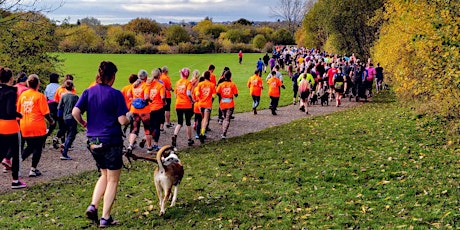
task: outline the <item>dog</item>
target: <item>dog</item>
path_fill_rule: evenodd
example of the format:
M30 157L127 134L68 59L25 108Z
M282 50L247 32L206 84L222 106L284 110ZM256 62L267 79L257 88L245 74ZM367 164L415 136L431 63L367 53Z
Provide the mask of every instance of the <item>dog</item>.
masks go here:
M328 107L329 97L329 92L325 91L327 92L324 92L320 97L321 105L322 107L325 103Z
M310 97L310 105L312 105L317 104L318 100L318 95L316 93L312 93L314 94Z
M181 162L177 155L173 152L174 148L170 145L166 145L159 150L156 155L156 159L158 163L158 167L154 173L154 181L159 201L160 207L160 211L159 215L161 216L165 214L165 208L166 202L171 196L171 190L174 185L174 190L170 207L173 207L176 203L178 188L184 174L184 170ZM164 153L169 150L169 154ZM166 157L162 158L164 154Z

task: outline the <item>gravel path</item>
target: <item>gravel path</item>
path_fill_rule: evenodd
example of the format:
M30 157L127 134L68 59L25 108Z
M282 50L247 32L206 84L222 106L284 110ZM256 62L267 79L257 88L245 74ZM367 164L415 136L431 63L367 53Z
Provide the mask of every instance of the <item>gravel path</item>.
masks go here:
M30 186L37 183L42 183L57 178L80 173L81 172L97 169L95 163L86 147L86 139L84 133L79 133L74 143L73 150L68 153L74 159L70 161L64 161L60 160L60 150L50 149L51 144L47 144L43 152L38 168L43 174L42 176L35 178L28 177L29 170L31 165L31 156L21 163L21 169L20 174L23 178L22 180ZM266 109L258 111L257 116L250 112L234 114L235 119L231 121L229 131L228 129L227 138L242 135L259 131L269 127L281 125L301 118L318 116L349 108L358 106L363 103L351 102L347 100L343 100L341 107L336 107L334 102L328 106L314 105L309 108L309 116L299 110L298 105L290 105L283 107L278 107L277 116L271 115L271 111ZM213 131L208 132L207 142L220 139L221 131L221 126L217 122L217 118L213 117L210 124L210 129ZM0 172L0 194L11 190L11 172L5 173ZM170 144L174 128L166 129L166 134L161 134L160 139L160 145ZM179 135L177 144L179 150L187 147L185 129L183 126ZM147 149L135 148L134 154L145 154ZM200 145L199 140L195 140L195 146Z

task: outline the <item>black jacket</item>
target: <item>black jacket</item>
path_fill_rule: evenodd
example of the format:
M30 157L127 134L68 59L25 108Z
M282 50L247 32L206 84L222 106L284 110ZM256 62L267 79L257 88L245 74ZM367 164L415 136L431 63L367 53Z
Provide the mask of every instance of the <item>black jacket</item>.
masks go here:
M23 116L21 114L17 112L16 104L17 100L17 88L12 86L9 86L5 84L0 84L0 119L3 120L16 120L17 117L20 118Z

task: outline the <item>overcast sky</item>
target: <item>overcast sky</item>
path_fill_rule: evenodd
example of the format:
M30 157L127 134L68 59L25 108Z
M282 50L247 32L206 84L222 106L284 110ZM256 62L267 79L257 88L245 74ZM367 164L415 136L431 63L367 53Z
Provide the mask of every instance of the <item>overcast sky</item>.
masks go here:
M137 17L144 18L149 18L161 23L168 23L169 21L178 22L184 21L187 22L193 21L198 22L202 20L206 17L210 17L214 22L233 21L244 18L250 21L276 21L278 18L271 17L270 6L275 7L279 0L47 0L42 2L50 7L59 5L62 1L62 6L51 12L45 14L52 20L61 21L66 18L70 18L70 23L74 23L79 19L87 17L93 17L99 19L102 24L112 24L117 23L124 24Z

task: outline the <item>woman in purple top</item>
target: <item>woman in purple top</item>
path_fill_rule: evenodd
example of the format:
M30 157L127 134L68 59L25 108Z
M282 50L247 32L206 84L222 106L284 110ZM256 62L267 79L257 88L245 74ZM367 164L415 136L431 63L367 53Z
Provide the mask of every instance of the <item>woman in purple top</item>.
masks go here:
M92 197L92 201L86 212L87 217L95 222L99 221L100 227L106 227L117 223L110 214L112 205L116 196L122 166L123 146L122 132L121 125L129 124L129 120L126 116L128 109L121 92L111 87L115 80L115 75L117 71L117 67L112 62L104 61L100 63L96 81L96 85L89 88L84 91L73 109L72 114L81 125L87 129L88 144L88 148L92 154L98 168L101 172L101 175L96 183ZM103 211L100 221L98 218L97 210L99 202L103 198ZM87 112L87 121L83 120L82 114Z

